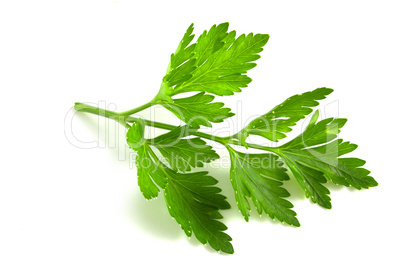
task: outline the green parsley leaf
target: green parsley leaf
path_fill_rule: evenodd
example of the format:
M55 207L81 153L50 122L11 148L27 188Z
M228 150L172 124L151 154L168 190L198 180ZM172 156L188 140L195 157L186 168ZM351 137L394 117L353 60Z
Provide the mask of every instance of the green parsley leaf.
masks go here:
M198 67L202 65L211 55L223 47L225 44L224 40L228 34L227 31L228 31L229 23L225 22L227 23L222 23L217 26L213 25L209 31L205 31L201 34L197 40L196 44L195 53L195 60L196 58L195 65Z
M283 158L285 162L294 175L296 179L305 192L306 197L311 199L313 203L317 203L321 206L329 209L332 207L331 200L329 196L330 192L323 184L327 182L322 172L305 165L297 161L293 161L293 159L286 154L284 154Z
M223 108L224 104L220 102L212 102L214 96L206 94L202 92L190 97L177 99L173 99L173 103L163 103L162 105L167 109L176 115L177 117L191 126L195 128L199 128L201 124L202 125L209 127L213 126L209 122L216 123L223 122L223 120L230 117L235 114L230 112L230 108Z
M210 93L221 96L226 95L231 95L235 92L240 92L242 87L246 87L252 81L246 74L248 70L252 69L257 65L252 61L255 61L261 56L257 55L263 50L262 47L267 43L269 36L265 34L255 34L251 33L247 35L243 34L236 38L236 31L227 32L229 23L222 23L217 26L213 25L209 31L204 31L195 44L189 45L194 36L191 34L193 30L193 25L190 26L180 43L178 48L171 58L167 72L162 82L161 89L158 95L163 95L172 96L180 93L197 91Z
M166 204L171 215L180 224L186 235L190 237L193 233L199 241L203 244L209 243L211 247L218 251L229 253L235 252L230 242L232 240L230 236L223 232L228 228L219 220L223 218L218 209L229 209L230 205L225 199L227 198L220 194L221 189L215 186L219 182L212 177L208 176L208 172L183 173L179 173L169 168L163 164L152 150L149 144L149 140L144 139L143 135L145 123L141 118L138 122L133 124L127 133L127 141L130 147L137 151L136 163L138 179L138 183L145 198L149 199L158 197L159 188L163 189ZM166 136L158 139L161 141L170 139Z
M193 59L195 44L189 45L195 36L192 33L194 29L193 24L191 24L184 35L178 46L177 50L172 54L167 70L165 77L163 79L163 83L165 83L170 87L176 86L185 81L191 78L191 72L196 68L194 64L196 60Z
M301 226L296 217L296 213L291 209L293 206L289 201L283 198L291 196L288 191L282 187L282 182L289 179L283 164L275 154L247 154L239 152L228 146L231 160L230 180L235 191L235 195L238 207L247 222L250 215L250 206L247 198L251 198L260 216L264 210L271 218L296 226Z
M319 88L310 92L306 92L300 95L294 95L275 107L267 113L251 121L241 132L237 134L244 145L246 138L250 135L258 135L275 142L286 137L286 134L292 130L291 126L295 126L298 121L304 118L313 111L310 107L314 107L319 104L317 100L322 100L334 90L327 88Z
M278 153L295 176L301 186L306 191L306 196L319 205L326 208L331 208L331 206L328 189L322 185L329 180L336 184L340 184L346 186L352 186L357 189L373 187L378 185L376 181L369 175L370 171L361 167L365 164L365 161L357 158L338 158L341 156L355 150L357 145L345 142L341 139L336 139L341 129L348 120L340 118L336 119L330 118L317 122L319 114L317 110L304 132L291 141L279 147L278 148Z
M137 155L135 161L137 169L137 174L138 184L143 195L147 199L152 199L157 197L159 192L158 186L165 189L166 183L165 175L157 162L153 159L152 154L152 150L148 144L144 144L143 146L137 149Z
M134 150L138 150L137 149L142 147L146 141L145 140L144 138L145 124L144 120L140 118L136 124L135 123L135 127L131 127L128 131L126 135L127 139L127 142L128 146Z
M165 188L166 184L165 176L160 168L159 164L153 159L152 154L152 150L146 140L143 136L144 134L145 122L140 118L128 131L126 135L128 144L130 148L137 152L136 160L138 184L142 193L146 199L150 199L158 197L159 190L155 183L161 188Z
M219 155L213 150L211 146L207 145L205 141L197 137L185 139L185 127L179 127L175 129L151 140L150 141L151 144L160 151L163 156L168 162L172 169L176 171L190 171L192 167L203 167L203 163L208 163L219 158Z
M227 228L223 223L218 220L223 218L217 209L227 209L231 207L225 200L224 196L218 194L221 190L216 187L210 187L218 182L211 177L207 176L207 172L187 173L186 174L174 173L168 170L167 174L168 178L168 184L165 190L165 200L171 215L180 224L186 235L190 237L193 232L197 239L203 244L209 243L211 247L218 251L229 253L235 252L230 242L232 238L224 232Z
M267 43L269 36L262 34L255 34L241 35L237 38L235 38L236 33L233 31L228 34L224 40L225 44L221 48L210 55L202 65L196 66L192 77L179 86L174 89L175 94L194 91L203 91L222 96L225 95L231 95L235 92L241 92L241 88L246 87L251 80L245 73L257 65L252 62L261 57L257 54L263 50L262 47Z
M220 96L227 95L232 95L236 92L241 92L241 88L247 87L251 80L245 73L256 66L255 62L258 58L263 46L267 43L269 36L265 34L255 34L241 35L236 39L236 31L228 32L229 23L223 23L218 25L213 25L209 31L204 31L194 44L190 44L194 37L193 33L193 24L188 28L175 52L171 56L167 71L154 102L160 104L172 112L179 118L193 127L206 126L211 127L211 123L221 122L225 119L234 115L229 108L223 108L223 103L212 103L213 96L205 94L205 92ZM188 92L201 92L188 98L174 99L170 98L178 94Z

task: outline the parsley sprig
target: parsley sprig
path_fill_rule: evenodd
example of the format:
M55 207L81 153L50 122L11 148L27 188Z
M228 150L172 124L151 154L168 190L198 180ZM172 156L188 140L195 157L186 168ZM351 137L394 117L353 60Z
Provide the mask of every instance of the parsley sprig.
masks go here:
M348 120L340 118L329 118L319 121L319 112L313 109L334 90L327 88L321 88L288 98L267 113L253 120L239 132L227 137L216 136L199 131L200 126L209 127L234 115L222 102L214 102L214 96L227 96L239 92L251 82L246 72L256 66L255 62L270 36L264 34L243 34L236 37L236 31L228 31L229 23L211 26L210 31L204 31L194 42L193 23L186 31L175 52L171 55L167 70L157 94L150 102L136 108L122 112L115 112L80 103L75 104L76 110L110 118L127 128L127 145L137 153L136 160L138 183L141 191L146 199L156 198L162 191L169 212L189 237L193 234L203 244L208 244L217 251L233 253L232 238L225 232L227 228L222 222L221 210L231 208L229 203L216 185L218 181L205 171L195 171L200 167L220 157L205 140L210 140L223 144L228 150L231 162L230 179L238 207L245 220L249 220L252 204L260 215L265 214L272 218L293 226L300 226L291 202L287 199L290 195L282 183L291 179L291 173L305 193L306 197L324 208L331 209L330 190L324 185L329 182L358 189L378 186L369 171L363 167L366 161L356 158L342 156L355 150L358 146L338 138L341 129ZM185 124L178 126L144 119L133 115L154 105L161 105L178 117ZM295 125L312 113L309 124L301 134L280 146L264 146L247 142L249 135L257 135L275 143L285 138ZM144 135L146 126L168 130L165 134L148 139ZM238 151L235 146L258 149L261 153L247 153ZM186 97L179 97L180 93L194 94Z

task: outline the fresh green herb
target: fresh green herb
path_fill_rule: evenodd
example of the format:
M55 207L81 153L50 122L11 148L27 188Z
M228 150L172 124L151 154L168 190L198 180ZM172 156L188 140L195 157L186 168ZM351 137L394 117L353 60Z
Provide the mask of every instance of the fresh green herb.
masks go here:
M252 80L245 74L253 67L270 36L262 34L252 34L236 36L235 31L228 32L228 22L213 26L209 31L204 31L194 43L193 24L188 28L176 51L171 56L166 74L163 78L159 91L151 101L139 107L123 112L113 112L81 103L75 103L76 110L99 115L115 120L127 128L127 145L137 153L136 160L138 183L141 191L146 199L154 199L162 191L170 214L179 224L187 236L194 234L202 244L208 244L217 251L234 253L230 236L224 232L228 228L221 222L222 216L219 211L231 208L225 196L220 194L221 190L215 185L219 182L204 171L191 171L220 157L204 140L210 140L223 144L229 152L231 162L230 177L238 207L245 220L249 220L251 207L250 200L260 215L264 213L270 217L293 226L300 226L291 202L285 198L291 196L283 186L283 181L290 180L289 171L303 189L307 198L325 208L331 209L330 191L324 186L328 182L358 189L377 186L377 182L369 175L369 170L362 168L366 161L356 158L346 158L342 156L355 150L357 145L338 139L338 135L347 120L339 118L328 118L318 122L319 114L318 110L313 113L313 108L319 105L318 101L326 98L333 90L328 88L319 88L313 91L290 97L267 113L253 120L239 132L227 137L215 136L199 131L200 126L212 127L212 123L220 122L234 115L222 102L213 102L214 95L221 96L232 95L248 85ZM174 114L185 123L181 127L130 116L154 105L161 105ZM300 135L282 145L270 147L246 142L249 135L258 135L272 142L277 142L285 137L299 121L305 118L312 113L310 123ZM165 134L149 139L144 137L145 127L153 127L168 130ZM261 150L263 153L246 153L235 150L233 145ZM195 94L181 99L176 97L179 93Z

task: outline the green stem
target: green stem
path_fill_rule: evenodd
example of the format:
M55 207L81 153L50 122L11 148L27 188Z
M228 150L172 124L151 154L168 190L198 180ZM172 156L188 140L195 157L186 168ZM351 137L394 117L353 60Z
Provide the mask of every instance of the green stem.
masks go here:
M133 114L137 113L150 107L156 104L156 101L151 101L147 103L138 107L122 112L118 113L122 116L124 116L126 117Z
M197 136L203 138L218 142L222 144L226 144L231 142L226 138L217 136L202 132L198 131L192 131L190 130L191 135ZM167 130L172 130L176 128L177 128L177 126L164 123L155 121L151 121L146 119L143 119L143 120L147 126L154 127ZM132 123L138 121L138 118L129 116L131 117L126 117L126 122Z
M78 111L85 112L112 119L121 124L128 129L131 126L124 120L124 116L123 116L119 113L113 111L107 110L97 107L82 103L76 102L74 108Z
M172 130L178 127L176 126L160 122L148 120L147 119L143 119L146 125L152 127L154 127L167 130ZM126 118L126 122L131 123L137 122L140 119L138 118L129 116Z
M135 117L125 115L128 111L123 113L114 112L82 103L75 103L75 109L78 111L85 112L101 116L112 119L128 128L131 126L127 123L134 123L140 119ZM264 146L259 145L250 143L245 143L244 145L238 140L231 139L232 136L226 137L221 137L198 131L191 131L191 135L197 136L203 138L220 143L226 146L229 144L241 146L247 145L250 148L272 152L278 152L277 148ZM160 122L143 119L146 125L150 127L154 127L167 130L172 130L178 127L177 126L164 123ZM131 110L132 111L141 107L150 106L144 105L137 108Z
M118 117L121 115L118 113L113 111L107 110L93 106L87 104L76 102L74 108L78 111L85 112L101 116L113 119Z

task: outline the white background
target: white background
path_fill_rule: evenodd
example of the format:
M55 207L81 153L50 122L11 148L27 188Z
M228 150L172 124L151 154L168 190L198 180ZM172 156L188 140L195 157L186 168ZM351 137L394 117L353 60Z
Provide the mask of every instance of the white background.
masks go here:
M187 1L0 1L1 166L0 171L0 267L157 267L173 266L177 267L234 266L261 267L401 267L401 204L402 179L400 168L401 142L400 101L402 64L401 7L396 1L277 1ZM305 199L295 183L286 183L302 226L294 229L272 221L267 216L259 218L254 211L249 223L245 222L236 208L223 212L235 250L235 255L219 254L199 244L194 238L188 239L168 214L162 198L148 202L141 196L129 152L124 148L124 129L86 114L75 115L70 109L76 101L105 105L121 111L143 104L156 94L169 59L188 25L194 21L197 35L214 24L227 21L239 33L268 33L271 37L256 68L248 73L254 80L242 93L223 99L239 116L228 123L214 125L214 134L223 128L232 131L240 128L250 117L264 113L289 96L323 86L334 88L335 92L322 103L327 116L346 116L349 120L340 137L360 145L353 155L367 160L366 166L379 183L378 187L362 191L330 186L333 210L325 210ZM217 179L231 204L235 205L234 196L229 184L228 168L208 168ZM158 117L166 122L177 123L173 116ZM218 146L217 151L225 158L226 153Z

